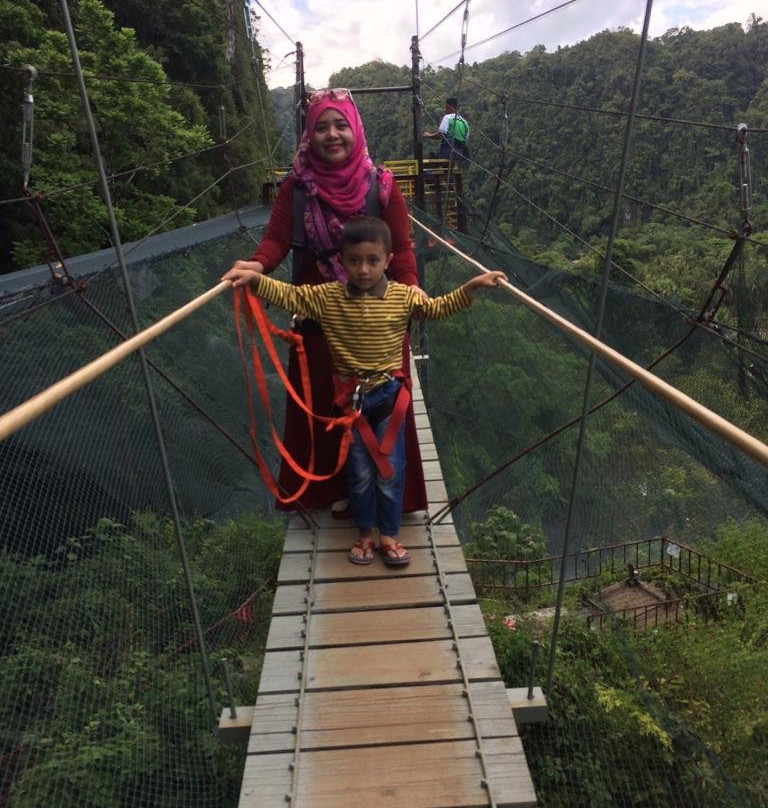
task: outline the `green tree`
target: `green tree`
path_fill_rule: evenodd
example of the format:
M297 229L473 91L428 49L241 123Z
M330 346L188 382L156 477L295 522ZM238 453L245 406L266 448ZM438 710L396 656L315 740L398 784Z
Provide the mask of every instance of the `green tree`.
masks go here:
M189 125L168 101L169 92L161 66L140 50L130 29L115 29L113 17L97 0L82 0L73 11L81 60L86 76L125 75L144 82L113 81L96 78L88 80L89 95L99 132L100 142L107 174L117 174L141 165L164 162L177 155L202 148L212 142L203 125ZM65 256L108 246L108 232L105 209L99 194L90 141L72 69L66 37L60 31L40 28L41 18L30 9L28 0L22 0L28 24L36 26L33 45L6 39L0 54L5 62L15 65L34 64L41 73L35 87L35 144L31 186L34 191L48 192L77 185L73 190L51 196L45 212ZM172 226L190 223L194 217L193 207L182 211L174 200L154 185L159 170L150 170L140 179L113 185L114 200L123 238L127 241L143 236L165 219L176 214ZM8 224L14 259L19 266L41 261L46 254L41 237L35 235L27 217L16 215Z

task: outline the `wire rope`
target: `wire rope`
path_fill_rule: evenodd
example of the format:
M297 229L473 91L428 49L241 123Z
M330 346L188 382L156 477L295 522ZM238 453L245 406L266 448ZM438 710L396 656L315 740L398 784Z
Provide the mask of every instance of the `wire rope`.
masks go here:
M212 84L185 82L134 77L117 74L109 74L95 73L85 69L83 75L86 80L114 81L119 82L148 84L162 86L178 86L199 89L215 89L219 90L223 87L238 85L242 82L236 81L220 84ZM69 78L77 78L76 73L39 69L38 74ZM11 70L21 72L23 68L10 65L0 65L0 69Z
M551 14L577 2L581 2L581 0L564 0L566 1L554 7L526 19L485 39L467 46L466 50L478 47L528 24ZM445 61L459 54L455 52L437 60L438 63Z
M263 5L259 0L253 0L254 3L260 8L279 30L292 44L296 42L296 38L290 36Z

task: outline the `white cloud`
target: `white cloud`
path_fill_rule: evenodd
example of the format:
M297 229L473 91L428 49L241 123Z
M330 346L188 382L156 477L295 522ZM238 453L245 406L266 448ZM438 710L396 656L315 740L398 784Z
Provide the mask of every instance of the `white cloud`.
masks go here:
M277 68L286 53L294 50L295 39L303 44L306 82L315 87L326 86L331 72L379 59L399 65L411 65L410 38L417 33L417 0L404 5L398 0L347 0L343 3L326 0L260 0L262 6L277 23L273 22L260 7L255 9L262 18L258 35L261 46L269 49L273 68ZM559 5L564 0L522 0L512 3L495 0L472 0L469 5L466 58L468 62L481 61L506 51L526 52L541 43L549 50L583 40L599 31L624 26L640 32L646 5L643 0L613 0L609 2L582 0L508 32L479 47L473 45ZM745 23L753 12L762 17L768 17L768 0L656 0L653 6L650 29L651 36L659 36L670 28L688 26L698 30L713 28L731 22ZM463 11L462 7L421 42L421 54L426 64L455 66L461 45ZM456 0L432 0L418 3L418 32L422 37L457 5ZM269 78L270 86L289 86L294 82L294 58L292 54Z

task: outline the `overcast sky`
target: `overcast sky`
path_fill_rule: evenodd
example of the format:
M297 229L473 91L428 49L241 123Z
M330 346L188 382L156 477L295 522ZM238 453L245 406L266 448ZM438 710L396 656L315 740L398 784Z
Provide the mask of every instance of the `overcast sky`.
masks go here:
M295 41L303 43L306 83L316 88L326 86L331 73L343 67L353 67L378 59L398 65L411 64L410 44L412 35L420 35L423 63L434 66L455 67L460 52L464 4L454 0L274 0L251 0L261 20L257 37L262 47L268 50L273 70L268 78L270 87L291 86L295 75ZM495 36L543 12L562 6L568 0L470 0L465 57L466 62L481 61L506 51L526 52L542 43L548 51L584 40L598 31L626 27L641 32L646 0L577 0L545 16L501 35ZM745 23L752 13L768 19L768 0L655 0L651 17L650 36L659 36L671 28L688 26L699 31L732 22ZM459 8L435 29L438 23L456 7ZM485 45L472 45L494 36Z

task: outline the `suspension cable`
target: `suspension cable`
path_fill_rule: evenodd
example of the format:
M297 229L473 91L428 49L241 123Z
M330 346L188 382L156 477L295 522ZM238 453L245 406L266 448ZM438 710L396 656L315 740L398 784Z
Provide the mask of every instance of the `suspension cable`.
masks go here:
M32 65L25 65L24 69L27 75L27 82L23 98L22 148L23 189L26 194L28 187L33 156L34 124L34 98L32 92L32 88L38 73L37 69Z
M446 21L465 4L465 0L460 0L460 2L446 14L424 34L419 37L419 43L424 42L422 41Z
M483 84L467 76L467 82L495 95L502 96L516 103L526 103L534 105L547 106L563 109L595 113L619 117L626 117L629 113L624 110L614 110L570 103L549 101L523 96L510 96L506 93ZM726 124L720 124L656 115L636 113L635 119L665 123L669 123L727 131L732 131L732 125ZM768 132L768 129L762 129L754 128L751 132Z
M599 339L604 319L614 244L617 234L628 161L630 152L634 118L639 96L642 69L648 37L652 0L647 0L643 27L636 63L630 106L630 112L625 129L619 173L614 200L614 206L596 313L594 336ZM590 355L584 386L581 416L578 431L575 456L561 552L563 558L567 557L571 538L578 486L580 479L588 413L597 355L593 350ZM551 695L565 584L566 565L562 564L560 568L550 644L550 650L547 671L547 693Z
M716 233L730 237L734 237L734 231L674 210L625 193L622 198L679 219L688 223L697 225L711 230ZM599 183L515 152L511 152L510 156L526 162L569 179L613 195L613 190ZM507 182L501 181L528 204L548 216L545 212ZM486 167L468 157L469 163L481 170L489 176L496 179L497 175ZM501 146L475 127L472 131L482 137L495 148L500 151ZM768 243L748 235L748 242L768 249ZM573 236L573 233L551 216L554 223ZM580 242L594 250L588 243L578 238Z
M266 115L263 102L261 89L264 73L263 61L259 62L256 46L255 32L253 31L251 26L250 9L248 5L248 0L244 0L243 10L245 18L246 30L247 37L251 48L251 62L257 91L259 108L264 134L264 142L267 150L268 166L271 180L275 189L277 180L275 168L270 147ZM259 71L259 63L261 68Z
M740 253L744 240L739 238L727 259L707 298L701 306L698 316L693 319L686 317L690 325L686 333L665 350L645 368L650 370L675 351L699 329L744 353L768 363L768 357L760 355L716 330L711 324L722 296L716 307L713 303L715 295ZM428 521L439 523L447 514L451 512L466 498L520 459L549 441L569 428L581 422L583 416L579 415L550 432L517 453L437 511ZM633 378L602 400L590 408L588 414L592 414L605 406L634 385L636 379ZM746 230L749 225L745 208L742 202L742 229ZM740 163L745 163L740 149ZM760 379L768 385L765 379ZM748 194L741 199L748 198ZM742 137L739 131L740 142Z
M589 251L605 261L605 254L587 241L504 179L500 179L500 183L511 190L514 194ZM645 291L686 320L690 320L690 314L676 306L623 267L612 261L611 266ZM697 318L695 325L710 335L718 338L725 342L734 343L715 329L727 327L738 334L742 333L739 329L716 322L714 312L709 319ZM723 229L697 220L688 219L693 223L705 226L731 238L735 237L736 231ZM469 162L494 178L498 176L470 158ZM744 241L762 246L768 245L748 236L744 236ZM756 335L748 333L744 335L756 341L768 343ZM644 204L652 205L624 194L624 198ZM760 355L750 351L741 347L757 358L764 359ZM542 164L546 168L553 168ZM683 214L676 214L685 218ZM707 327L709 323L714 327Z
M210 709L214 723L218 720L215 698L212 685L209 660L189 565L180 515L166 450L151 378L143 349L138 354L149 407L157 440L159 453L171 509L177 542L190 600L190 607L193 617ZM122 276L125 294L134 331L139 333L139 322L123 252L115 211L112 202L100 149L99 140L80 61L78 48L69 11L68 0L60 0L68 40L91 140L93 153L100 174L102 194L108 213L112 238Z
M454 118L460 115L461 104L461 98L464 68L464 54L467 38L469 18L469 6L470 0L463 0L464 10L462 18L460 58L458 64L458 84L456 94L456 107ZM443 223L447 222L447 216L451 194L451 181L455 176L456 153L453 147L453 142L448 137L448 132L444 135L451 147L449 151L448 166L446 177L446 189L442 214ZM454 187L454 197L458 205L458 195Z
M147 84L162 86L176 86L200 89L220 89L222 84L205 84L146 78L127 76L116 74L108 74L94 73L84 69L83 74L85 79L92 80ZM38 73L42 76L54 76L64 78L77 78L77 73L39 69ZM18 67L7 65L0 65L0 69L19 71L24 71L26 67ZM239 81L228 82L225 86L231 86L240 85Z
M537 20L562 9L581 0L566 0L556 6L522 21L485 39L467 46L467 50L478 47L497 38ZM449 59L458 54L456 52L437 60L438 63Z
M582 418L580 414L557 427L517 452L510 458L487 474L459 495L453 497L450 501L431 516L428 522L440 524L442 520L467 498L516 462L547 443L573 426L579 424ZM612 393L593 405L588 412L589 416L602 409L632 387L639 380L632 378ZM659 364L683 344L696 330L692 326L682 337L677 340L644 368L649 371Z
M262 4L259 0L252 0L266 15L273 23L284 36L293 44L296 40L296 38L290 36L274 18L266 8Z

